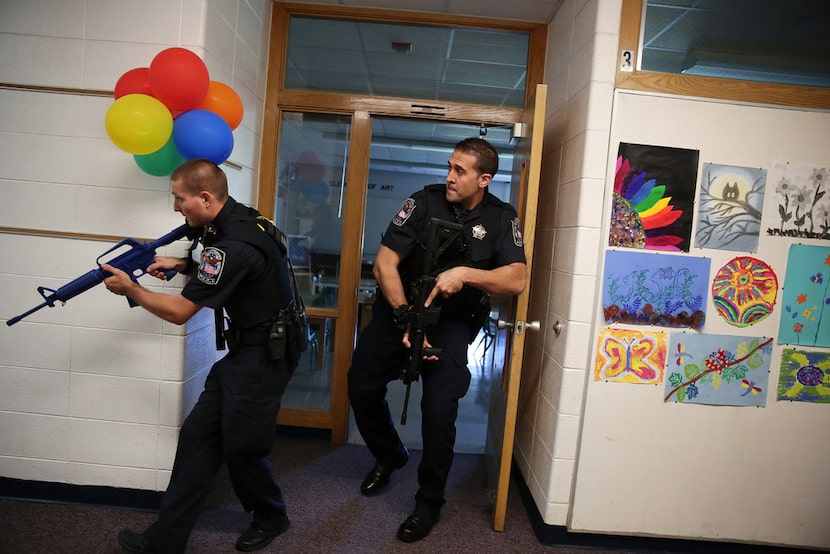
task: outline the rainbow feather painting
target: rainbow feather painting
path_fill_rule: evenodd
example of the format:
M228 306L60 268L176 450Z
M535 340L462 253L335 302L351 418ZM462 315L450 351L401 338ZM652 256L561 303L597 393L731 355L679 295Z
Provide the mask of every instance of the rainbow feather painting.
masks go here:
M692 150L621 143L616 167L609 239L609 246L670 251L689 251L691 228L691 219L697 174L698 151Z

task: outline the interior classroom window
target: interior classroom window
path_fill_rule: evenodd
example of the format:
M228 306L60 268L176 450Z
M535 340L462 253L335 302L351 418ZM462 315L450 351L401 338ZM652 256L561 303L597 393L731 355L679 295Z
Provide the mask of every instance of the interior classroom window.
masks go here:
M825 0L667 0L623 0L616 82L616 88L743 102L830 110L830 44L824 39L830 19L830 3Z
M301 16L290 17L287 60L284 85L286 89L347 93L364 95L423 99L433 101L474 103L512 107L524 107L529 41L529 33L432 25L406 24Z

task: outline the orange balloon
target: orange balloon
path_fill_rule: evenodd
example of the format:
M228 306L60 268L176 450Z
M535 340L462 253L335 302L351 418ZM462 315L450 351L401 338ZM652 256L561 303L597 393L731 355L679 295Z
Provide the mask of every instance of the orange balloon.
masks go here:
M244 111L241 99L237 93L229 86L217 81L209 81L208 90L205 97L196 108L210 111L222 117L232 130L236 128L242 121Z

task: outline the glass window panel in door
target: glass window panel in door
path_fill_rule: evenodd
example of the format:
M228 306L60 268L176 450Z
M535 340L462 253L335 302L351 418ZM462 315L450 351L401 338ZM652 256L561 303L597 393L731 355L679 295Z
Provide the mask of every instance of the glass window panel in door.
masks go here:
M282 112L274 215L275 224L286 234L289 258L295 274L298 287L309 313L309 349L304 353L283 398L283 407L329 410L331 399L331 375L333 364L333 341L337 321L324 310L337 308L341 241L343 229L343 204L350 130L350 116L294 112Z

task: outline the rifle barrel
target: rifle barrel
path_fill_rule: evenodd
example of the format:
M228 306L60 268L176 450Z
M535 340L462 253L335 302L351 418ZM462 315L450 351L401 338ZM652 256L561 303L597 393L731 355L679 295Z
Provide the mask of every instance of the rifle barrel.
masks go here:
M409 399L411 390L411 382L406 385L405 395L402 414L401 417L401 425L405 425L407 420L407 416Z
M24 318L41 309L45 307L50 305L49 302L44 302L39 305L29 310L24 313L9 319L6 323L8 327L9 326L13 325L18 322Z

